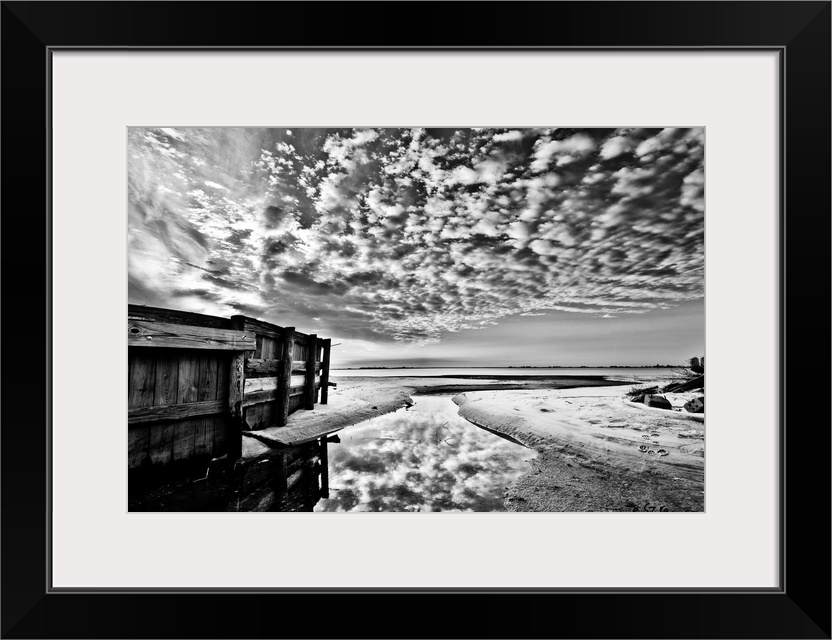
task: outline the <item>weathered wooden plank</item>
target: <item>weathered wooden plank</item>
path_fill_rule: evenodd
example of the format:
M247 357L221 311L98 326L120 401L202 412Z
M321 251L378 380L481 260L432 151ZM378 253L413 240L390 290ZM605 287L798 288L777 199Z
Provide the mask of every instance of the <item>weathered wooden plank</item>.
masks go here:
M248 332L249 331L253 332L259 335L277 339L281 339L282 327L257 319L244 316L239 316L243 318L243 329Z
M251 332L178 324L133 320L128 322L128 346L179 348L223 350L253 350L256 345L255 337Z
M223 417L220 415L216 415L197 419L194 423L195 428L193 446L193 457L198 458L207 458L212 455L214 440L214 432L218 424L224 429Z
M274 358L275 348L275 344L276 340L273 338L268 336L264 336L262 340L262 349L261 358L270 360Z
M170 464L172 460L173 453L172 448L174 437L174 423L160 423L149 426L149 442L148 451L151 464L163 466Z
M306 378L305 382L306 392L304 408L308 410L314 409L315 399L315 390L314 381L318 347L317 342L317 335L310 334L307 344L307 363Z
M282 333L280 341L280 357L282 368L279 378L279 393L277 399L277 424L283 426L287 424L288 417L290 410L290 404L292 363L294 350L294 336L295 332L294 327L286 327Z
M304 385L292 386L290 389L290 396L292 397L305 395L307 388L305 384ZM317 378L315 384L316 388L320 386Z
M245 417L248 429L254 431L264 429L268 427L272 427L276 425L276 413L273 402L263 402L245 407Z
M250 374L279 374L282 368L282 365L279 359L269 359L269 360L249 358L246 365L246 372L247 376Z
M217 368L219 361L215 354L207 353L201 353L199 363L197 392L199 401L205 401L216 400L217 396Z
M337 426L320 422L315 424L290 426L276 429L270 429L266 432L258 432L257 439L270 443L291 447L310 442L340 430L344 428L344 425Z
M229 419L227 416L221 416L215 423L215 427L213 437L213 443L212 456L216 458L228 453L228 434L230 430L228 425Z
M306 375L292 375L290 378L290 386L294 387L298 387L298 386L302 387L306 385Z
M176 421L195 417L221 413L225 410L224 402L220 401L205 401L192 403L145 407L140 407L128 410L128 424L140 424L154 422Z
M243 401L243 407L250 407L262 403L276 401L279 395L279 389L274 389L260 390L252 392L247 392L244 400Z
M158 352L160 354L156 358L156 376L153 405L171 405L177 403L178 391L178 373L179 357L176 352L172 353Z
M128 428L128 469L132 469L140 467L150 461L149 456L150 429L146 426L136 426Z
M259 391L276 389L278 386L278 377L262 377L260 378L246 379L244 388L246 394L253 393Z
M331 339L325 339L323 342L323 352L320 370L320 384L321 404L328 404L328 388L330 363L331 343Z
M130 349L128 360L128 408L153 406L156 378L156 359L143 351Z
M217 381L216 400L227 402L228 392L228 379L230 367L230 361L232 354L228 352L220 352L213 355L218 358L216 376Z
M198 402L199 367L200 362L198 352L192 351L183 351L180 355L179 360L177 388L177 401L181 404Z
M195 436L197 429L197 423L202 421L202 418L196 418L175 423L172 425L173 431L172 443L171 447L172 451L172 462L181 462L190 460L194 456L195 442Z
M302 400L303 402L302 394L297 394L299 395L294 395L290 397L289 409L289 413L291 414L301 409L302 407Z
M220 328L226 329L231 327L230 321L226 318L175 310L128 304L128 320L138 320L152 322L162 322Z
M306 349L305 344L301 344L296 342L294 344L292 361L296 361L299 360L303 361L305 367L306 357Z

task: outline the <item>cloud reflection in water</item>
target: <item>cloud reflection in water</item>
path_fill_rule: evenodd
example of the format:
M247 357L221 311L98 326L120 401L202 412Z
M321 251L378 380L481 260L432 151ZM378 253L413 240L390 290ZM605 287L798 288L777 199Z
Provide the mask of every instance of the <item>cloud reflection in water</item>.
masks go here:
M448 396L420 396L412 408L385 415L346 429L340 434L341 444L329 445L329 470L330 498L319 502L314 511L504 511L503 492L529 465L525 462L534 456L533 452L473 425L457 415L457 408Z

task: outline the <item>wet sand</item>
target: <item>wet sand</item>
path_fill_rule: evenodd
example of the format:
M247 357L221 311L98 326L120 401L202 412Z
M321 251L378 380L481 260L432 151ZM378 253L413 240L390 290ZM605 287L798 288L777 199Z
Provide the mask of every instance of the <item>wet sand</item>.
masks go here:
M454 397L462 416L477 425L512 437L540 454L532 462L532 468L507 493L507 507L517 511L704 511L704 416L683 412L655 409L623 399L625 388L591 388L489 392L468 392ZM693 394L665 394L677 409ZM667 451L665 457L640 451L642 445L650 451Z
M453 393L461 415L474 424L517 441L538 453L530 468L506 493L506 507L515 511L704 511L704 416L650 408L627 401L624 396L633 383L610 382L598 376L559 378L537 376L533 379L513 378L509 380L411 377L335 377L338 387L330 390L328 405L317 404L314 410L293 413L288 426L313 432L330 432L393 411L411 403L413 393ZM268 454L274 444L272 429L245 433L244 458L255 458ZM694 394L667 394L676 409ZM639 451L640 444L654 451L667 450L666 457Z

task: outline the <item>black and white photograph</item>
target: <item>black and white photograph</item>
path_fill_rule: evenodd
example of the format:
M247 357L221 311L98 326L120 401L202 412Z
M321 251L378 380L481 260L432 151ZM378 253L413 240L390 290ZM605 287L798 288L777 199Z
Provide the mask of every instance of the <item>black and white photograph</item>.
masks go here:
M545 128L440 128L178 127L128 128L128 507L130 511L507 512L705 512L705 344L704 127Z

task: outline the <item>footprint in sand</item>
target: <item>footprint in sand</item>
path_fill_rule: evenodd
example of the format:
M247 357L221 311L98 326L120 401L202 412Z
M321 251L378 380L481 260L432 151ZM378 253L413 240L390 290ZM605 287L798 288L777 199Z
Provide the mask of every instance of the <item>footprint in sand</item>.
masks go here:
M640 445L638 448L639 451L643 453L648 451L648 447L645 445Z

